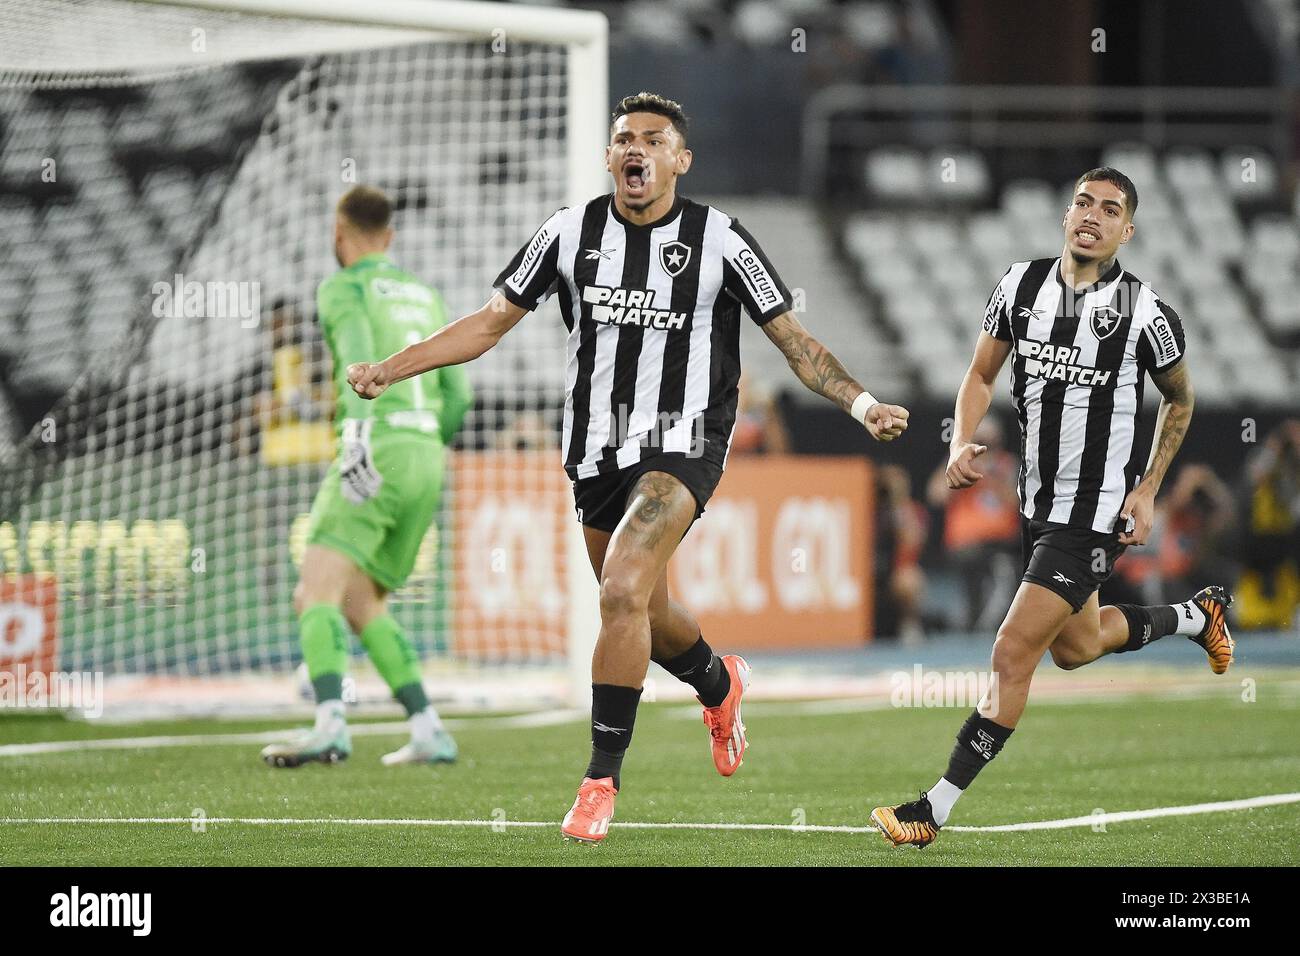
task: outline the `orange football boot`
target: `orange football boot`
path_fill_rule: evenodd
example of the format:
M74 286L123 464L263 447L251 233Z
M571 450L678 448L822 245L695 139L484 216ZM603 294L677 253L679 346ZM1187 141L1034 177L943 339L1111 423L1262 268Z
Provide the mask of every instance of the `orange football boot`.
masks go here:
M724 701L716 707L704 707L703 720L710 730L712 754L717 771L725 777L731 776L743 764L743 756L747 748L746 730L741 717L741 700L750 683L750 667L744 659L736 655L726 655L721 658L722 665L727 668L731 681L730 691Z
M579 788L574 804L562 821L562 833L566 839L591 844L598 843L606 837L613 814L617 791L611 776L597 779L584 778Z

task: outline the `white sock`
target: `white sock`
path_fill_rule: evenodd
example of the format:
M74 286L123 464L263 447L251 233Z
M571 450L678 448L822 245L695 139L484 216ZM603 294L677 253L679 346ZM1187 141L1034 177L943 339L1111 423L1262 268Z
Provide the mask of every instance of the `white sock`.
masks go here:
M427 741L431 740L437 731L443 727L442 722L437 712L431 704L423 710L411 715L409 719L409 724L412 740Z
M319 732L337 732L345 722L345 709L342 700L328 700L318 704L316 708L316 717L314 731Z
M1179 604L1171 605L1178 615L1178 625L1176 630L1177 634L1188 636L1197 636L1204 627L1206 622L1206 616L1204 612L1197 604L1190 600Z
M942 777L927 793L932 809L935 823L942 827L945 823L953 807L964 791Z

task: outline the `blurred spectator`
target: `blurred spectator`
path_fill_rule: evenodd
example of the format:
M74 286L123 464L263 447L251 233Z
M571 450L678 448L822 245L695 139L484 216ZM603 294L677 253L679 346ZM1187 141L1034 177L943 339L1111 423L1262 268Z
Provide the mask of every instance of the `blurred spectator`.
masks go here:
M1279 424L1247 462L1250 491L1245 524L1244 570L1237 587L1236 617L1243 627L1287 629L1293 625L1300 602L1300 429L1300 420L1292 419Z
M270 466L328 461L333 457L335 440L331 417L333 413L333 395L330 364L318 337L311 335L297 308L284 300L276 300L264 329L269 329L265 356L253 380L263 386L256 396L253 408L262 462Z
M739 391L736 422L730 447L732 454L782 454L789 451L789 440L777 404L769 391L749 374L742 372L738 387Z
M929 519L925 507L912 497L910 477L904 467L888 465L876 468L876 505L875 509L876 541L875 567L877 580L885 580L885 587L875 602L875 633L882 637L897 637L905 644L915 644L924 638L921 609L925 586L925 574L920 565L920 559L928 531Z
M945 553L961 577L967 601L964 625L972 630L995 628L1009 606L1019 582L1020 526L1018 492L1018 463L1015 456L1005 449L1002 428L995 418L985 418L973 438L988 449L976 460L977 468L984 476L977 484L965 489L948 489L946 478L946 461L941 463L930 479L927 496L931 506L944 512L943 540Z
M1127 550L1117 563L1115 576L1102 587L1103 603L1161 604L1181 601L1208 584L1231 582L1234 576L1221 557L1220 538L1233 521L1234 503L1229 488L1204 464L1187 464L1180 470L1173 488L1157 498L1152 531L1145 546Z

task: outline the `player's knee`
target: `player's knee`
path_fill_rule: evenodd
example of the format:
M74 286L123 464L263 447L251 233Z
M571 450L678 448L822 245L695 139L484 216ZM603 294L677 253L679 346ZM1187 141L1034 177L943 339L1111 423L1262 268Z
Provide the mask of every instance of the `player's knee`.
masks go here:
M326 588L315 582L302 578L295 587L293 594L293 602L296 613L300 615L309 608L324 603L337 605L341 604L339 596L334 589Z
M624 575L610 574L603 577L600 586L600 609L603 620L639 614L648 614L649 593L634 580Z
M992 655L992 669L1003 680L1017 680L1031 676L1037 662L1030 648L1032 642L1015 628L1004 623L994 643Z

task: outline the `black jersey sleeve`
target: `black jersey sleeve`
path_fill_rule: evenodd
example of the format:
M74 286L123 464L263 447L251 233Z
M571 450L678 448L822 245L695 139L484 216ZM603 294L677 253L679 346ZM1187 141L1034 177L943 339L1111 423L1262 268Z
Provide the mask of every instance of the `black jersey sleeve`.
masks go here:
M1004 341L1012 341L1013 337L1008 306L1009 300L1006 287L1011 271L1010 267L990 295L983 315L982 330L995 338Z
M790 292L754 238L733 218L725 238L723 254L723 287L742 303L755 323L760 326L793 307Z
M1154 301L1154 312L1142 331L1137 343L1137 357L1140 367L1152 373L1163 372L1177 364L1185 355L1185 338L1182 322L1176 311L1157 297Z
M535 233L528 243L521 247L495 280L493 284L510 302L526 310L534 310L549 298L559 276L558 261L560 228L563 208L551 216Z

